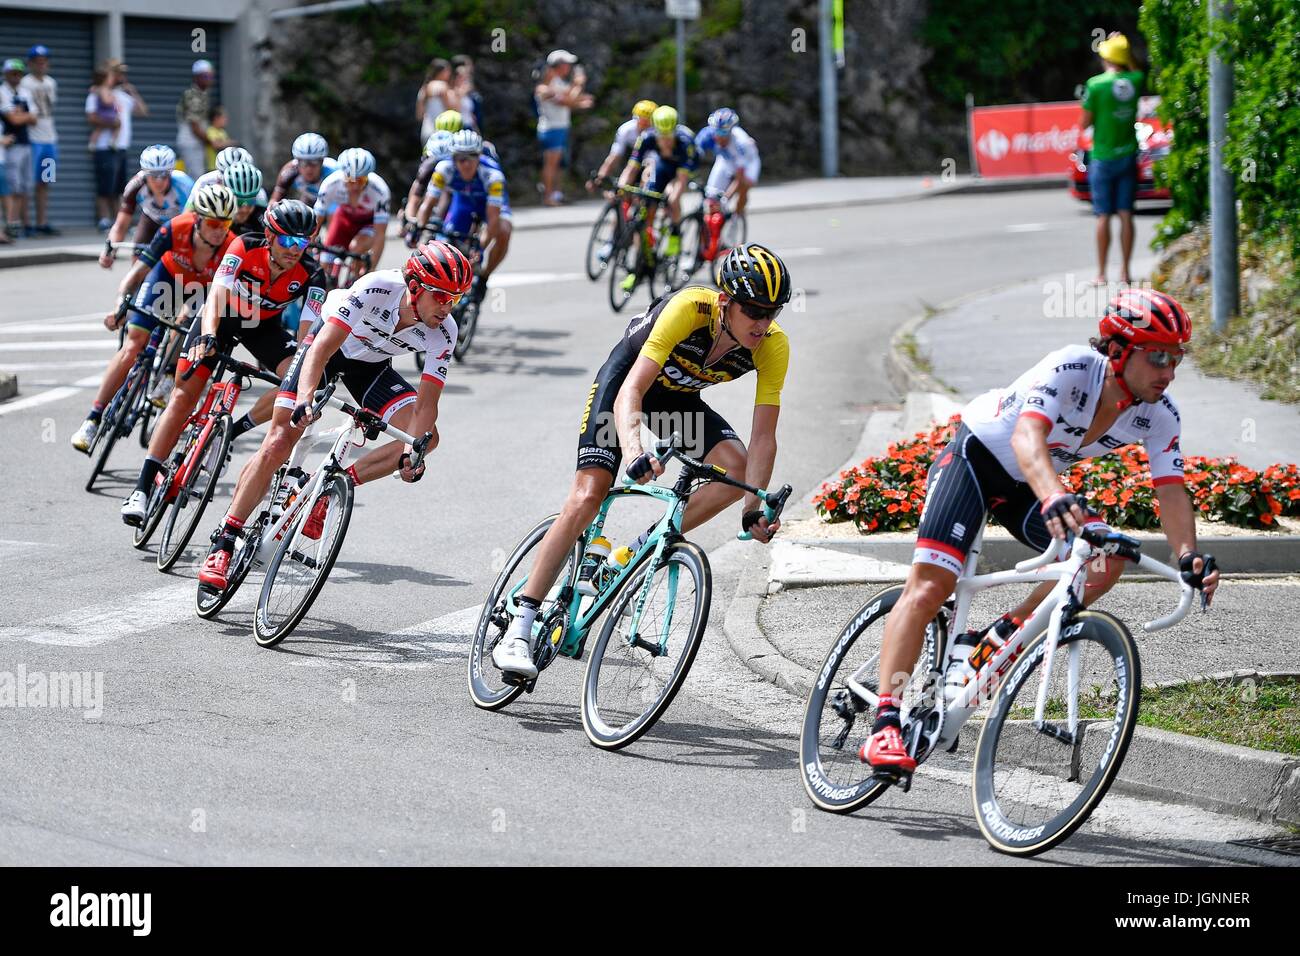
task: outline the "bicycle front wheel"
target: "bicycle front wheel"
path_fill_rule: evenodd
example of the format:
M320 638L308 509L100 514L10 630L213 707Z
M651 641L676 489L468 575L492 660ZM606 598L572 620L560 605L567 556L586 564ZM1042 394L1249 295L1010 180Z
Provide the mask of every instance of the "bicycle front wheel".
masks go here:
M246 527L243 539L233 554L228 570L226 589L216 592L201 584L197 587L195 607L197 615L204 619L211 619L225 607L239 589L255 562L262 538L262 531L266 524L265 512L256 522Z
M183 486L178 489L164 524L157 557L157 565L160 571L169 571L181 558L208 504L213 496L218 481L224 469L232 439L232 423L229 414L221 414L215 419L200 444L187 455L189 470Z
M636 604L641 596L651 567L629 576L612 602L588 662L582 704L583 726L591 742L602 749L616 750L629 745L646 733L670 705L689 671L705 632L711 601L711 574L706 554L693 543L680 542L669 547L651 579L636 634L630 632Z
M254 636L260 646L273 647L287 637L306 614L325 583L339 553L349 524L353 501L353 484L345 474L335 473L325 480L318 495L311 501L303 501L291 523L287 524L275 553L269 562L254 619ZM302 526L321 500L326 501L325 512L319 537L312 539L302 532Z
M137 549L144 548L168 511L167 493L174 469L166 466L156 478L148 499L145 517L141 524L133 531L133 546Z
M620 224L619 206L617 202L607 202L593 226L587 246L586 255L586 274L591 281L597 281L608 266L614 247L614 240Z
M747 219L744 213L732 213L725 220L720 236L719 249L729 249L745 244L747 237Z
M1082 825L1107 792L1122 762L1135 727L1140 698L1141 676L1137 646L1125 625L1105 612L1079 611L1065 627L1048 674L1044 668L1047 634L1036 640L1016 662L998 690L980 736L975 755L973 797L979 828L994 850L1029 857L1059 844ZM1043 727L1034 726L1035 706L1041 685L1047 685Z
M612 309L616 312L621 311L634 293L640 281L640 274L642 266L640 248L641 244L636 234L637 226L635 222L628 222L620 229L615 241L609 264L609 299Z
M107 408L101 421L101 435L90 475L85 485L86 492L92 491L96 480L105 468L109 457L118 439L122 437L128 422L134 423L133 413L139 403L143 401L147 378L141 365L137 363L130 372L122 388Z
M461 362L468 353L477 325L480 309L480 302L466 301L456 320L458 333L457 340L453 348L453 353L456 360Z
M698 210L696 212L683 218L680 225L680 252L673 270L668 277L668 288L674 291L686 285L701 265L704 239L703 212Z
M887 617L904 590L899 584L877 593L854 614L835 639L809 693L800 735L800 774L806 791L816 807L833 813L850 814L877 799L889 786L874 777L871 767L859 760L858 750L870 733L873 703L850 686L850 681L878 694L879 657ZM945 643L946 627L943 618L936 618L926 630L922 651L903 694L902 710L905 715L915 706L924 704L927 680Z

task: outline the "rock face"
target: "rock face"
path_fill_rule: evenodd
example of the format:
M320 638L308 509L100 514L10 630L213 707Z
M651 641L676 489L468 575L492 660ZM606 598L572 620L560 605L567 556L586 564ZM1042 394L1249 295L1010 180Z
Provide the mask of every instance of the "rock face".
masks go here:
M414 99L429 56L464 52L475 56L485 135L497 144L512 184L512 202L531 201L540 161L535 136L531 71L552 48L563 47L581 56L597 106L574 114L569 188L604 159L614 130L640 97L671 103L675 100L675 30L659 3L540 0L524 5L498 0L433 0L424 4L396 3L335 15L282 21L262 59L277 91L261 120L275 155L286 155L293 136L312 127L325 134L334 150L361 144L372 150L395 192L404 192L418 161L420 139ZM687 26L687 124L696 129L717 106L732 105L761 147L765 179L815 175L820 171L819 72L816 0L705 0L702 18ZM845 5L846 66L838 71L840 170L849 175L938 171L943 156L965 164L963 118L938 110L928 97L921 71L929 55L917 37L928 7L924 0L855 0Z

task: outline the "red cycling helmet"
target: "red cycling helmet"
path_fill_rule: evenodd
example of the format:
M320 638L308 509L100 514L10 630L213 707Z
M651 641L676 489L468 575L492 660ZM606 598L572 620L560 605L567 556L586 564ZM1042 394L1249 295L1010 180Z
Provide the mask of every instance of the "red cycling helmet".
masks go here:
M1099 323L1099 332L1103 338L1114 336L1124 340L1128 346L1154 344L1177 347L1190 341L1192 329L1190 319L1181 304L1171 296L1154 290L1131 288L1122 290L1110 301Z
M413 300L425 291L437 291L453 295L461 295L470 288L473 278L472 268L467 258L456 247L441 241L432 241L420 245L407 260L403 268L403 276Z
M1099 322L1099 331L1102 339L1113 338L1123 344L1119 355L1111 355L1110 360L1117 382L1128 400L1119 404L1120 409L1137 401L1122 378L1124 367L1134 347L1151 345L1179 348L1190 340L1192 331L1191 322L1183 306L1171 296L1150 289L1131 288L1122 290L1110 301Z

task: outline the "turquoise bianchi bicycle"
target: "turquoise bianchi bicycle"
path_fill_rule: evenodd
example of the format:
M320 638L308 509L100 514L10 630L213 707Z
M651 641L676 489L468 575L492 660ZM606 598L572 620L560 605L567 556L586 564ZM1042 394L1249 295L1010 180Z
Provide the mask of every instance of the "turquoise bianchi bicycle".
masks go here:
M672 487L630 481L610 490L593 522L575 544L554 585L542 603L532 633L533 658L539 673L560 656L581 660L597 620L605 616L587 662L581 706L583 726L593 745L615 751L639 739L668 708L688 673L707 626L711 597L711 571L704 551L681 535L681 519L691 494L710 482L721 482L757 495L770 522L777 519L792 489L788 484L772 493L729 477L723 468L688 457L679 450L680 437L676 434L653 447L662 464L676 457L683 469ZM497 711L534 687L537 679L519 680L496 669L490 655L517 613L516 599L526 583L531 553L558 516L553 514L531 530L509 556L480 614L468 661L469 694L478 707ZM664 503L664 513L643 544L621 568L596 571L594 596L580 594L577 585L587 543L600 536L612 504L635 497L650 496Z

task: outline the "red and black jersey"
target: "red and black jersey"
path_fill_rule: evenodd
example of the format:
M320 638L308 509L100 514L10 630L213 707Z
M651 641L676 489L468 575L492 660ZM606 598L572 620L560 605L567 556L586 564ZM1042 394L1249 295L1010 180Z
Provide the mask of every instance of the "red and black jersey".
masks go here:
M319 318L326 291L324 274L313 256L305 253L296 265L276 277L273 283L270 279L270 246L265 236L246 235L235 240L226 251L213 283L231 291L231 314L256 321L277 320L286 307L298 299L304 303L299 323L313 323Z
M185 282L198 282L206 286L211 283L224 255L234 240L234 236L229 232L201 268L195 265L195 253L197 248L208 249L207 243L197 235L199 216L197 212L188 212L172 218L160 228L148 247L140 253L140 261L151 267L161 262L172 276L180 276Z

